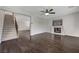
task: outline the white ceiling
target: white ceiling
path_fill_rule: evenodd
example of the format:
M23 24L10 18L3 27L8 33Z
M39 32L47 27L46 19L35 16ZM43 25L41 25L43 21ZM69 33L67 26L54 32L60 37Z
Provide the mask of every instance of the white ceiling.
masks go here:
M48 16L48 18L52 17L56 17L65 15L70 14L76 12L78 12L79 11L79 7L77 6L4 6L0 7L0 9L12 10L11 11L20 13L32 16L42 17L43 18L47 18ZM46 9L50 9L53 8L56 14L47 16L43 15L42 14L40 11Z

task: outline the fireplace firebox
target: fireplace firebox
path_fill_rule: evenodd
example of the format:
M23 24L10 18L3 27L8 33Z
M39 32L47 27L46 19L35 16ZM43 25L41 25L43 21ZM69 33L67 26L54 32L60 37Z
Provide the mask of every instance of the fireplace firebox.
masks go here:
M61 33L61 28L59 27L54 27L54 33Z

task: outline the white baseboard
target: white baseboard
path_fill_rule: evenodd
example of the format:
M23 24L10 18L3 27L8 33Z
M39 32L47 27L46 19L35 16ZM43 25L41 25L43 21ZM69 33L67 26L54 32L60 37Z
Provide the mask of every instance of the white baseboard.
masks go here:
M51 33L49 32L37 32L39 33L35 33L31 34L32 35L30 36L39 34L44 33Z
M79 37L78 35L71 35L67 34L67 36Z
M57 33L53 33L51 34L63 35L71 36L75 37L79 37L79 35L75 35L69 34Z
M16 39L19 37L15 37L10 39L4 40L1 41L6 41Z

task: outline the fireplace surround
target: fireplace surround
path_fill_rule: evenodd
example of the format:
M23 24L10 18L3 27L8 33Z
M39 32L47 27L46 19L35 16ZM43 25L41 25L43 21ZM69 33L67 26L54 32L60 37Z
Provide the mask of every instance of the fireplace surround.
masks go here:
M62 28L63 22L62 24L62 19L57 19L59 20L53 20L52 24L53 28L54 35L55 34L61 34L62 32Z

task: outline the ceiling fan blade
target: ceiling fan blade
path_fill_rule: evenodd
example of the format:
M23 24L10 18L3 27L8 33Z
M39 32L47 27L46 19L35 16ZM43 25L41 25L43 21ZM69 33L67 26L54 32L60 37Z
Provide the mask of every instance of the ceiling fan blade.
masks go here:
M48 14L55 14L55 12L51 12Z
M48 10L51 11L53 11L53 9Z
M47 8L46 11L47 14L49 12Z

